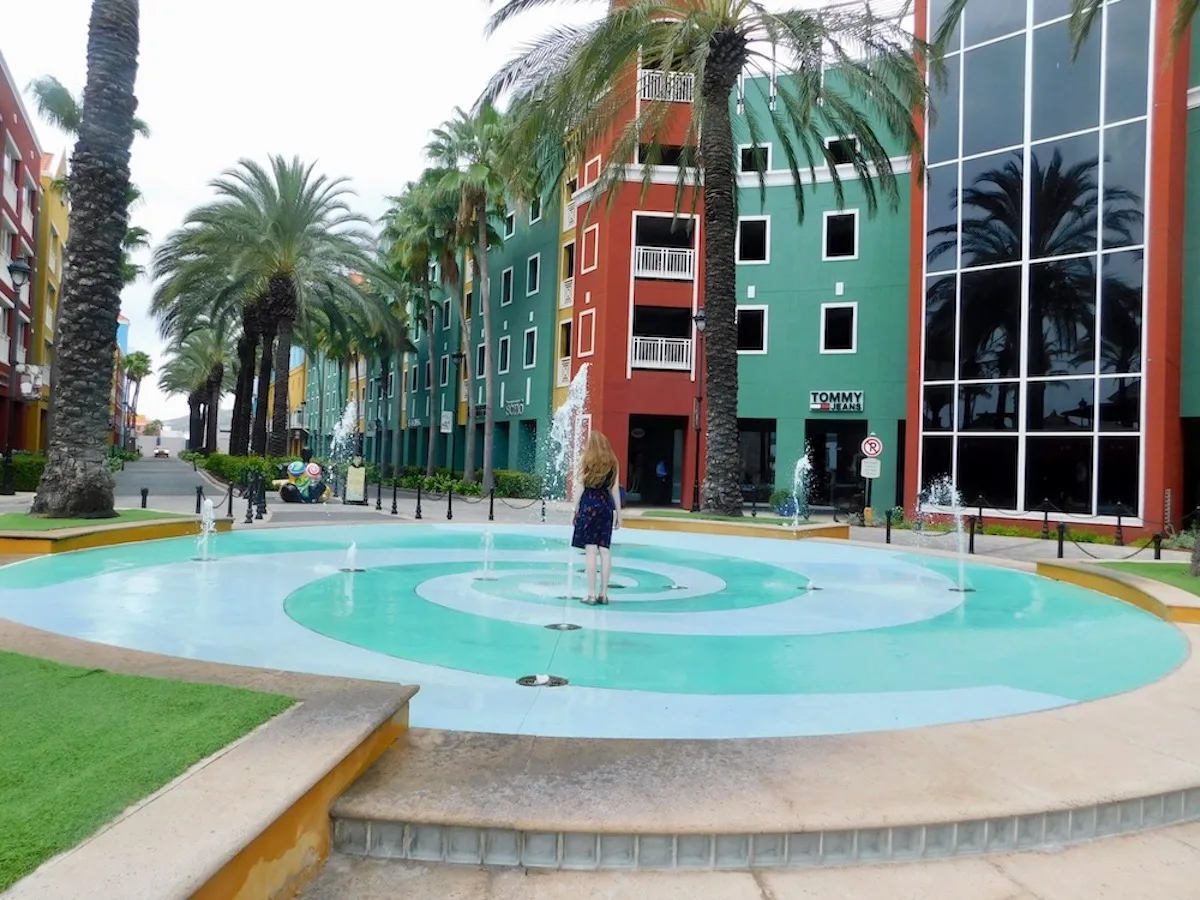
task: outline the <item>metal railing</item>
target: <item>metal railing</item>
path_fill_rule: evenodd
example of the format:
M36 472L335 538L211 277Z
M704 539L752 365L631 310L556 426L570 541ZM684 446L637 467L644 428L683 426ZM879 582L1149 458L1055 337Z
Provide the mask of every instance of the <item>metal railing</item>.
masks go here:
M34 235L34 230L33 215L27 202L22 210L21 217L21 224L26 233L30 235Z
M570 385L571 373L571 357L559 358L557 366L556 383L556 387L566 387Z
M639 96L642 101L653 101L693 103L695 94L695 82L694 75L687 73L668 72L657 70L641 70L639 74Z
M632 347L632 368L680 371L690 371L692 363L692 347L693 343L691 339L634 336Z
M303 429L307 427L306 422L306 416L304 410L293 410L290 417L289 427L299 429Z
M574 277L568 277L562 281L560 288L559 308L564 309L573 307L574 298Z
M7 177L0 175L0 180L3 180L3 196L9 207L15 212L17 205L17 201L18 191L17 186L12 180Z
M694 276L695 252L691 249L654 247L640 247L635 247L635 277L642 277L681 280L691 280Z

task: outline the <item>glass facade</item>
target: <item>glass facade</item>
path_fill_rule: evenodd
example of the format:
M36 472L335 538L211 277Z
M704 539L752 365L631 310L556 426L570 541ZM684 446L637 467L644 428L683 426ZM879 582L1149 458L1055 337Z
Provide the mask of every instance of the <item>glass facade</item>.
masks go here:
M1113 0L1104 7L1102 23L1072 63L1065 0L971 0L947 60L946 80L930 85L935 112L928 130L921 459L922 485L949 474L969 503L1007 511L1033 511L1048 501L1060 510L1081 515L1110 515L1139 508L1143 446L1141 428L1148 125L1152 0ZM930 29L939 26L946 0L929 0Z

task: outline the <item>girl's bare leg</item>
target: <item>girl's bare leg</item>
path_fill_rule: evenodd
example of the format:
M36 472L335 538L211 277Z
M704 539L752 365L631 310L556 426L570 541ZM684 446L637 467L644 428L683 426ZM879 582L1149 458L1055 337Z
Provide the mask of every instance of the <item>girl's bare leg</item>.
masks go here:
M600 596L607 601L612 565L612 560L610 548L600 547L599 549L601 569L600 582L601 580Z
M597 562L597 545L586 545L586 563L588 590L587 598L594 598L596 594Z

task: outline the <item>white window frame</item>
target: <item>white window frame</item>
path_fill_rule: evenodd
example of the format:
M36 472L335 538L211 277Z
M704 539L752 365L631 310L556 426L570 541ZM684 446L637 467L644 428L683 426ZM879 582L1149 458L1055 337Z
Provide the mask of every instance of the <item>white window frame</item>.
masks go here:
M526 265L526 297L535 296L540 290L541 282L541 254L538 253L528 257ZM531 288L529 282L530 266L536 259L536 284Z
M849 301L847 302L836 302L822 303L820 309L819 334L819 353L823 355L851 355L857 353L858 321L858 301ZM834 309L848 309L853 310L851 349L827 349L825 344L826 338L826 320L827 310Z
M592 357L595 353L595 323L596 309L587 309L580 312L576 329L576 357L581 358ZM589 349L584 351L583 337L586 332L590 336ZM586 330L584 326L585 317L589 320Z
M418 366L415 365L410 369L411 373L411 385L410 389L413 393L419 390L419 374L420 370Z
M826 210L823 215L821 241L822 261L838 262L858 260L860 255L861 223L861 217L859 209ZM830 218L839 217L852 215L854 219L854 254L844 256L828 256L828 225Z
M769 142L765 144L752 144L754 143L740 144L737 147L737 153L738 175L753 175L758 174L753 170L746 170L742 168L742 150L763 149L766 151L766 166L763 174L772 172L773 160L772 144Z
M516 216L515 212L510 212L506 214L504 221L504 239L507 240L516 235Z
M738 355L766 355L769 348L769 307L764 304L739 304L735 311L735 326L741 311L761 311L763 320L763 327L762 331L763 337L762 348L757 350L737 350Z
M439 387L446 387L449 383L449 356L444 354L439 358Z
M513 302L514 288L514 267L505 268L501 273L500 282L500 297L499 306L505 306L509 305ZM508 300L505 299L505 285L506 277L509 286L508 295Z
M504 335L499 338L497 348L497 374L501 375L506 374L510 371L511 363L511 335Z
M541 221L543 213L541 197L536 197L530 202L529 219L529 224L532 225Z
M737 228L735 235L735 258L738 265L766 265L770 264L771 248L771 217L767 215L750 215L748 216L739 216ZM766 223L765 243L766 253L764 260L742 260L741 255L741 223L748 221L761 221Z
M387 377L387 395L390 400L395 397L395 369L389 369Z
M579 274L584 274L596 270L599 263L599 237L600 225L597 223L585 229L580 246L580 252L577 264ZM593 246L594 250L592 263L589 267L587 257L588 239L589 235L593 235Z
M485 376L484 370L486 365L485 354L485 350L486 344L482 342L476 346L476 372L475 376L477 380L482 380Z
M524 331L522 352L523 352L523 369L532 369L536 367L537 363L537 340L538 328L536 326L528 328ZM533 357L531 362L527 357L525 352L529 345L529 336L533 334Z
M432 360L428 359L425 363L425 383L426 389L431 389L433 385L432 380Z
M452 312L451 299L447 297L442 303L441 308L441 312L443 320L442 326L442 330L448 330L450 327L452 319Z
M602 155L598 154L585 162L582 178L582 183L577 187L585 188L599 180L602 170ZM592 170L593 164L595 164L595 173L594 177L589 177L589 174Z
M835 135L823 138L824 149L828 151L833 143L844 141L848 141L853 142L856 153L861 153L861 143L855 134L848 134L844 136L839 136ZM837 165L852 165L849 163L843 163Z

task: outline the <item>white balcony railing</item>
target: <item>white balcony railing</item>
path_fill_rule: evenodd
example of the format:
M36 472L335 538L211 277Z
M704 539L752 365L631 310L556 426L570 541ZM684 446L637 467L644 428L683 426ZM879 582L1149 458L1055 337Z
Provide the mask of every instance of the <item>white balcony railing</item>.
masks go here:
M559 308L563 309L572 308L574 300L574 278L570 277L563 280L560 289Z
M304 410L293 410L290 417L289 427L295 429L304 429L307 427L306 422L306 416Z
M656 70L641 70L639 78L639 96L642 101L655 101L689 103L694 102L694 75L687 73L668 72Z
M0 180L3 180L3 196L10 209L15 213L17 205L18 190L16 185L12 180L7 177L0 175Z
M59 253L54 249L49 249L47 256L47 268L50 273L57 275L59 270Z
M563 221L563 231L574 231L577 223L577 210L575 202L568 202L564 210Z
M694 278L694 251L689 249L651 247L636 247L635 258L635 277L687 280Z
M688 339L633 336L632 368L680 371L690 371L692 363L692 341Z
M23 343L17 343L15 358L18 364L25 364L27 357L27 353L26 348Z
M21 215L21 224L26 234L32 236L34 232L33 215L28 203L26 203Z
M10 338L6 336L0 336L0 361L7 363L9 359L10 345Z
M570 386L571 374L571 357L566 357L558 359L556 379L556 386L561 388Z
M46 332L45 339L52 340L54 329L54 320L55 312L53 307L47 303L44 308L44 327Z

